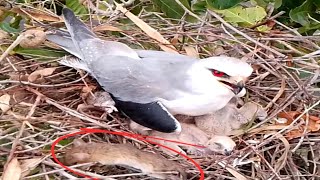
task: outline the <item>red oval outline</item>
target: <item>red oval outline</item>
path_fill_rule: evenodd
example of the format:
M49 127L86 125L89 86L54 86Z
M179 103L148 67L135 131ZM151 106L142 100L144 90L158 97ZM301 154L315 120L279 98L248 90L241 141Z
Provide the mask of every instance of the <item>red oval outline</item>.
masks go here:
M80 127L80 131L62 136L60 137L52 143L51 148L51 154L55 162L57 163L65 169L69 171L74 174L87 178L89 178L95 180L99 180L96 178L94 178L81 173L77 172L66 166L58 160L55 154L55 146L62 140L66 138L81 134L92 133L104 133L117 135L131 137L136 139L145 141L162 147L172 151L179 154L181 156L193 163L200 173L200 179L198 180L204 180L204 172L200 165L191 158L171 148L157 143L146 139L147 138L162 140L190 146L196 146L194 147L204 148L204 146L201 146L182 142L160 138L149 136L145 136L137 134L125 132L112 131L99 129L81 128Z

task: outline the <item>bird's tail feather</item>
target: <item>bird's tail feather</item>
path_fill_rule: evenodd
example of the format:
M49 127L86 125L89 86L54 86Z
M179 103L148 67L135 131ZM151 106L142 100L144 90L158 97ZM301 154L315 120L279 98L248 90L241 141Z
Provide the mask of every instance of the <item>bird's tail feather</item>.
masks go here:
M62 58L59 62L60 64L70 67L77 69L81 69L86 71L91 74L91 71L87 64L85 62L78 58L65 56L65 57Z
M94 33L81 21L76 17L73 11L67 8L63 8L62 12L63 18L64 16L65 23L69 32L70 32L71 36L75 41L79 42L82 40L96 37Z
M81 53L74 44L70 36L64 36L57 32L53 33L55 34L47 34L46 37L48 40L54 43L59 45L62 48L68 52L76 56L81 59L82 58Z

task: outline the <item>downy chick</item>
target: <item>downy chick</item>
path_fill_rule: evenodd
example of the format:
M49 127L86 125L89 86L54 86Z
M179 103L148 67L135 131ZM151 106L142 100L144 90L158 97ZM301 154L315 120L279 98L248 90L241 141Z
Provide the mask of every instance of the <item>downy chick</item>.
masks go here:
M210 137L203 131L198 128L193 124L181 123L182 130L180 134L172 133L163 133L158 131L150 130L132 121L130 123L130 128L135 131L141 134L150 136L154 137L158 137L166 139L192 144L203 146L203 148L170 142L163 140L158 140L150 138L149 140L171 148L183 154L193 154L198 155L211 154L213 152L226 155L230 155L236 146L235 142L231 138L227 136L212 135L212 137ZM160 147L160 149L170 155L176 155L178 154L165 148ZM187 149L186 152L180 147Z

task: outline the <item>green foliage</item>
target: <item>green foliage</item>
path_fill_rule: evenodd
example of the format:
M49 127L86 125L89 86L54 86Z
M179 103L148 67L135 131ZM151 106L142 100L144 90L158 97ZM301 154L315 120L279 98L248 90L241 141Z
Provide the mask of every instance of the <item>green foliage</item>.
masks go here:
M15 53L20 54L25 56L36 57L40 58L39 57L43 60L47 60L54 59L58 57L62 57L67 54L63 51L60 51L52 49L44 48L28 48L16 47L14 50Z
M152 0L153 3L158 6L163 13L168 17L171 18L178 19L182 18L185 13L184 9L174 0ZM191 10L190 4L189 0L179 0L184 6L190 10Z
M272 3L274 5L275 9L274 13L277 13L281 11L285 11L286 12L283 16L276 19L287 25L291 27L299 27L298 31L301 33L311 34L315 31L320 29L320 0L251 0L251 2L255 2L258 5L262 7L266 8L268 4Z
M10 33L15 33L19 32L19 30L15 28L11 27L10 23L6 22L0 22L0 28L4 31Z
M267 4L273 4L276 9L280 7L281 7L282 3L283 0L251 0L252 3L260 6L264 8L265 8L269 5Z
M314 21L312 18L319 20L320 20L320 15L318 14L316 14L317 6L316 6L314 1L312 0L307 0L301 5L291 10L289 14L291 19L296 22L304 26L306 25L310 25Z
M80 15L84 14L88 14L88 11L85 6L82 5L79 1L80 0L66 0L66 6L72 10L73 10L75 14Z
M254 7L244 8L240 6L236 6L236 7L228 9L222 10L214 10L217 12L223 15L225 20L233 24L245 27L249 27L254 25L265 18L267 14L263 7L258 6Z
M289 14L291 19L295 22L298 23L303 26L303 27L299 29L302 33L306 32L310 30L314 30L319 28L320 26L320 14L316 12L319 10L320 10L320 0L306 0L304 3L297 7L291 10Z
M219 9L221 10L231 8L235 6L244 0L206 0L207 3L209 7L213 8L214 9Z
M205 12L207 9L207 2L204 0L198 0L191 4L191 7L192 11L200 13L201 12Z

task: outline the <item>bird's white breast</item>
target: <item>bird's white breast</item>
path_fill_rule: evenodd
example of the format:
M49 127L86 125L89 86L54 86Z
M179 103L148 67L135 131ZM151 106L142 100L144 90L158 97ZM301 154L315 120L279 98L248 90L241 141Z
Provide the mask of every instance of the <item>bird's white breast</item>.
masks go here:
M169 101L167 100L161 100L162 104L166 107L171 114L180 114L192 116L196 116L203 115L214 112L218 110L223 108L230 100L233 96L232 95L228 96L207 96L206 94L200 95L193 95L189 94L177 99Z
M227 88L221 83L215 79L211 72L201 67L195 66L188 71L189 76L188 81L185 82L189 90L188 92L175 92L177 98L170 100L159 99L167 109L173 114L181 114L193 116L197 116L206 114L211 113L218 110L222 108L235 96L234 93Z

